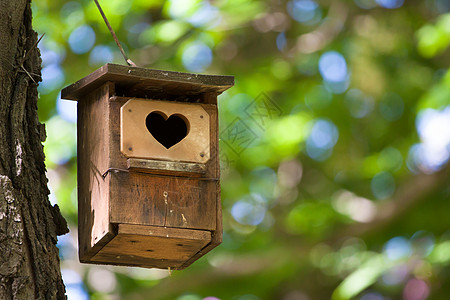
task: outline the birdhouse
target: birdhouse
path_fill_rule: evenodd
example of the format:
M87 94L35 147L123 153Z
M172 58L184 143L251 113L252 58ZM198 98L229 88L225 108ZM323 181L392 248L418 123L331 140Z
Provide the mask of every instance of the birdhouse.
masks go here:
M234 84L234 76L203 75L155 70L111 64L107 64L94 72L62 90L62 98L78 101L78 212L79 258L84 263L121 265L157 268L183 269L222 242L222 230L219 173L217 96Z

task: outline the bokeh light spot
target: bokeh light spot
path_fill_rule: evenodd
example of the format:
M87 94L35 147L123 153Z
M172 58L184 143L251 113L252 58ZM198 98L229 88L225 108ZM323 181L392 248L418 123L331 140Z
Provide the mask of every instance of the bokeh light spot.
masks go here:
M342 82L346 80L347 76L347 65L345 60L343 56L339 53L334 51L324 53L319 60L319 71L325 81L334 82Z
M399 119L402 115L404 110L404 104L402 99L399 95L392 93L387 93L382 99L379 106L379 110L384 119L388 120L389 121L395 121Z
M72 1L67 3L61 8L60 13L61 20L70 27L68 28L73 28L84 23L85 21L85 17L82 5L78 2L74 1Z
M336 126L332 122L327 120L320 119L315 122L311 131L310 139L312 144L316 147L328 149L333 147L336 143L338 139L338 131Z
M287 3L287 10L293 19L301 23L305 23L311 25L318 23L321 19L322 14L319 6L316 1L310 0L294 0Z
M116 278L114 273L109 270L102 268L92 268L89 270L88 279L89 285L95 290L104 293L108 293L112 292L116 288L117 282Z
M268 167L261 166L253 170L250 174L250 183L249 188L251 193L255 194L261 194L264 198L260 199L264 202L268 200L265 199L270 199L274 197L274 191L278 180L276 172L272 169Z
M187 21L196 27L204 26L209 25L206 27L210 28L214 27L219 24L221 20L221 16L218 9L210 4L209 1L202 1L199 7L192 16L188 17Z
M280 33L279 33L276 39L276 44L279 51L281 51L285 50L287 45L287 41L286 36L284 32Z
M64 164L76 155L76 142L77 138L76 133L76 125L72 123L67 122L57 115L56 115L46 122L47 139L44 144L44 150L46 162L46 165L49 166L56 164L60 165Z
M398 265L400 266L395 266L382 275L382 279L383 283L389 286L394 286L400 284L405 280L409 273L409 269L407 265Z
M404 0L376 0L376 1L380 6L385 8L392 9L398 8L402 6L404 2Z
M41 72L42 76L42 81L38 88L39 92L42 94L47 94L55 90L60 88L64 82L65 78L64 73L60 65L56 64L52 64L43 68Z
M187 46L184 51L182 55L182 60L183 64L187 70L194 72L203 72L206 68L210 66L213 57L211 49L205 44L201 42L194 42Z
M380 153L377 160L377 164L380 169L384 171L396 171L400 169L402 165L403 162L403 158L401 152L397 149L393 147L388 147L384 149L380 152Z
M179 297L175 299L178 300L201 300L203 299L199 296L194 294L187 294L185 295L179 296Z
M289 188L293 188L297 186L301 180L303 173L303 168L302 164L298 161L294 159L290 160L287 160L280 163L278 170L278 174L279 184Z
M310 134L306 142L306 150L308 155L315 160L322 161L329 157L335 144L337 143L339 135L338 129L331 121L323 119L319 119L314 122Z
M410 241L403 237L394 237L387 242L384 247L384 250L386 257L393 261L394 261L406 258L410 256L412 252Z
M257 225L261 223L264 219L266 212L265 202L264 198L257 194L253 194L245 197L234 204L231 209L231 213L234 219L241 224L246 225Z
M354 0L355 4L361 8L366 9L371 9L377 6L377 2L376 4L375 0Z
M65 120L72 123L76 123L77 121L77 101L66 100L62 100L61 98L61 94L59 93L56 104L56 107L59 115Z
M41 51L42 65L43 67L55 64L58 65L64 60L66 54L65 51L64 47L54 42L47 42L43 47L39 47Z
M169 15L173 18L184 18L189 16L193 14L198 8L201 1L199 0L171 0L167 2Z
M374 104L373 98L365 95L363 92L357 89L350 89L345 95L345 103L352 117L357 118L362 118L368 115L372 111Z
M348 216L352 219L358 222L364 223L371 222L375 217L377 212L377 208L375 204L370 200L356 195L348 191L343 191L338 194L332 203L334 209L340 213Z
M411 244L413 248L415 254L422 256L427 256L433 251L435 244L435 240L433 235L432 234L422 230L421 231L417 231L411 238Z
M360 300L385 300L385 299L381 294L373 292L368 292L370 293L366 293L361 296Z
M377 199L385 199L393 195L395 191L395 181L392 175L388 172L383 171L377 174L372 178L371 182L371 186L372 192Z
M428 298L430 291L429 287L428 286L423 280L418 280L420 279L413 278L408 281L404 288L403 293L403 299L406 300L424 300Z
M70 269L62 269L61 272L62 277L64 282L66 286L66 292L68 299L86 300L90 299L87 292L83 285L82 279L80 275L75 271Z
M112 62L114 57L112 50L107 46L103 45L97 45L91 52L89 58L89 64L92 65L103 65L103 64Z
M81 25L83 26L78 27L70 34L68 42L72 51L77 54L83 54L89 51L93 46L95 42L96 38L95 32L91 27L86 25Z
M437 170L448 161L450 154L450 106L448 106L442 110L427 109L420 112L416 121L416 127L422 143L415 145L411 148L409 153L410 169L417 168L426 173L431 173Z
M172 21L168 21L158 24L160 25L154 28L157 39L162 42L172 42L176 40L182 36L186 32L188 28L186 23L173 20ZM152 31L151 29L142 33L146 37L142 37L143 41L147 40L149 43L152 39L151 35ZM150 33L148 37L146 33Z

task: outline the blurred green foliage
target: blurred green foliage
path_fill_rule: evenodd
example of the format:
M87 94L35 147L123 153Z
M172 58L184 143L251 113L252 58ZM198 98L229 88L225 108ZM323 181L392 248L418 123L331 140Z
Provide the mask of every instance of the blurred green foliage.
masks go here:
M34 27L44 38L39 45L43 60L43 81L40 86L39 114L47 129L45 151L52 202L57 202L71 226L71 234L59 238L63 274L70 299L118 299L237 300L282 299L288 300L343 299L377 300L382 299L447 299L450 294L449 168L450 144L450 22L449 3L444 0L405 1L395 0L314 1L310 0L275 1L237 0L118 0L100 1L130 58L141 67L212 74L227 74L236 76L236 85L219 97L224 243L185 270L171 273L161 270L80 265L77 258L76 157L76 103L60 100L60 89L85 76L107 62L124 63L93 1L33 1Z

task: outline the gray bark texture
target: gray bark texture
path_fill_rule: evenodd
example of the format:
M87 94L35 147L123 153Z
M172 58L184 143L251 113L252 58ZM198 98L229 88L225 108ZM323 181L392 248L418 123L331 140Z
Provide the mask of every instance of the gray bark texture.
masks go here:
M65 299L65 289L61 276L56 236L68 232L67 226L56 205L52 207L49 201L42 142L45 138L45 128L38 120L37 109L38 92L36 82L40 81L41 62L39 50L35 45L37 41L37 34L32 30L30 0L0 0L0 177L0 299Z

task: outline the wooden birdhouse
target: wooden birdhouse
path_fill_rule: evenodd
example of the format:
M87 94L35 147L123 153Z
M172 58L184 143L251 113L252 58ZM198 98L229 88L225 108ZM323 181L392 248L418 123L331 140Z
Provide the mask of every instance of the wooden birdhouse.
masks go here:
M217 96L234 84L234 77L205 75L155 70L111 64L107 64L89 75L62 90L62 98L78 101L78 201L79 257L81 262L87 263L180 269L185 268L222 242L222 227L219 176Z

